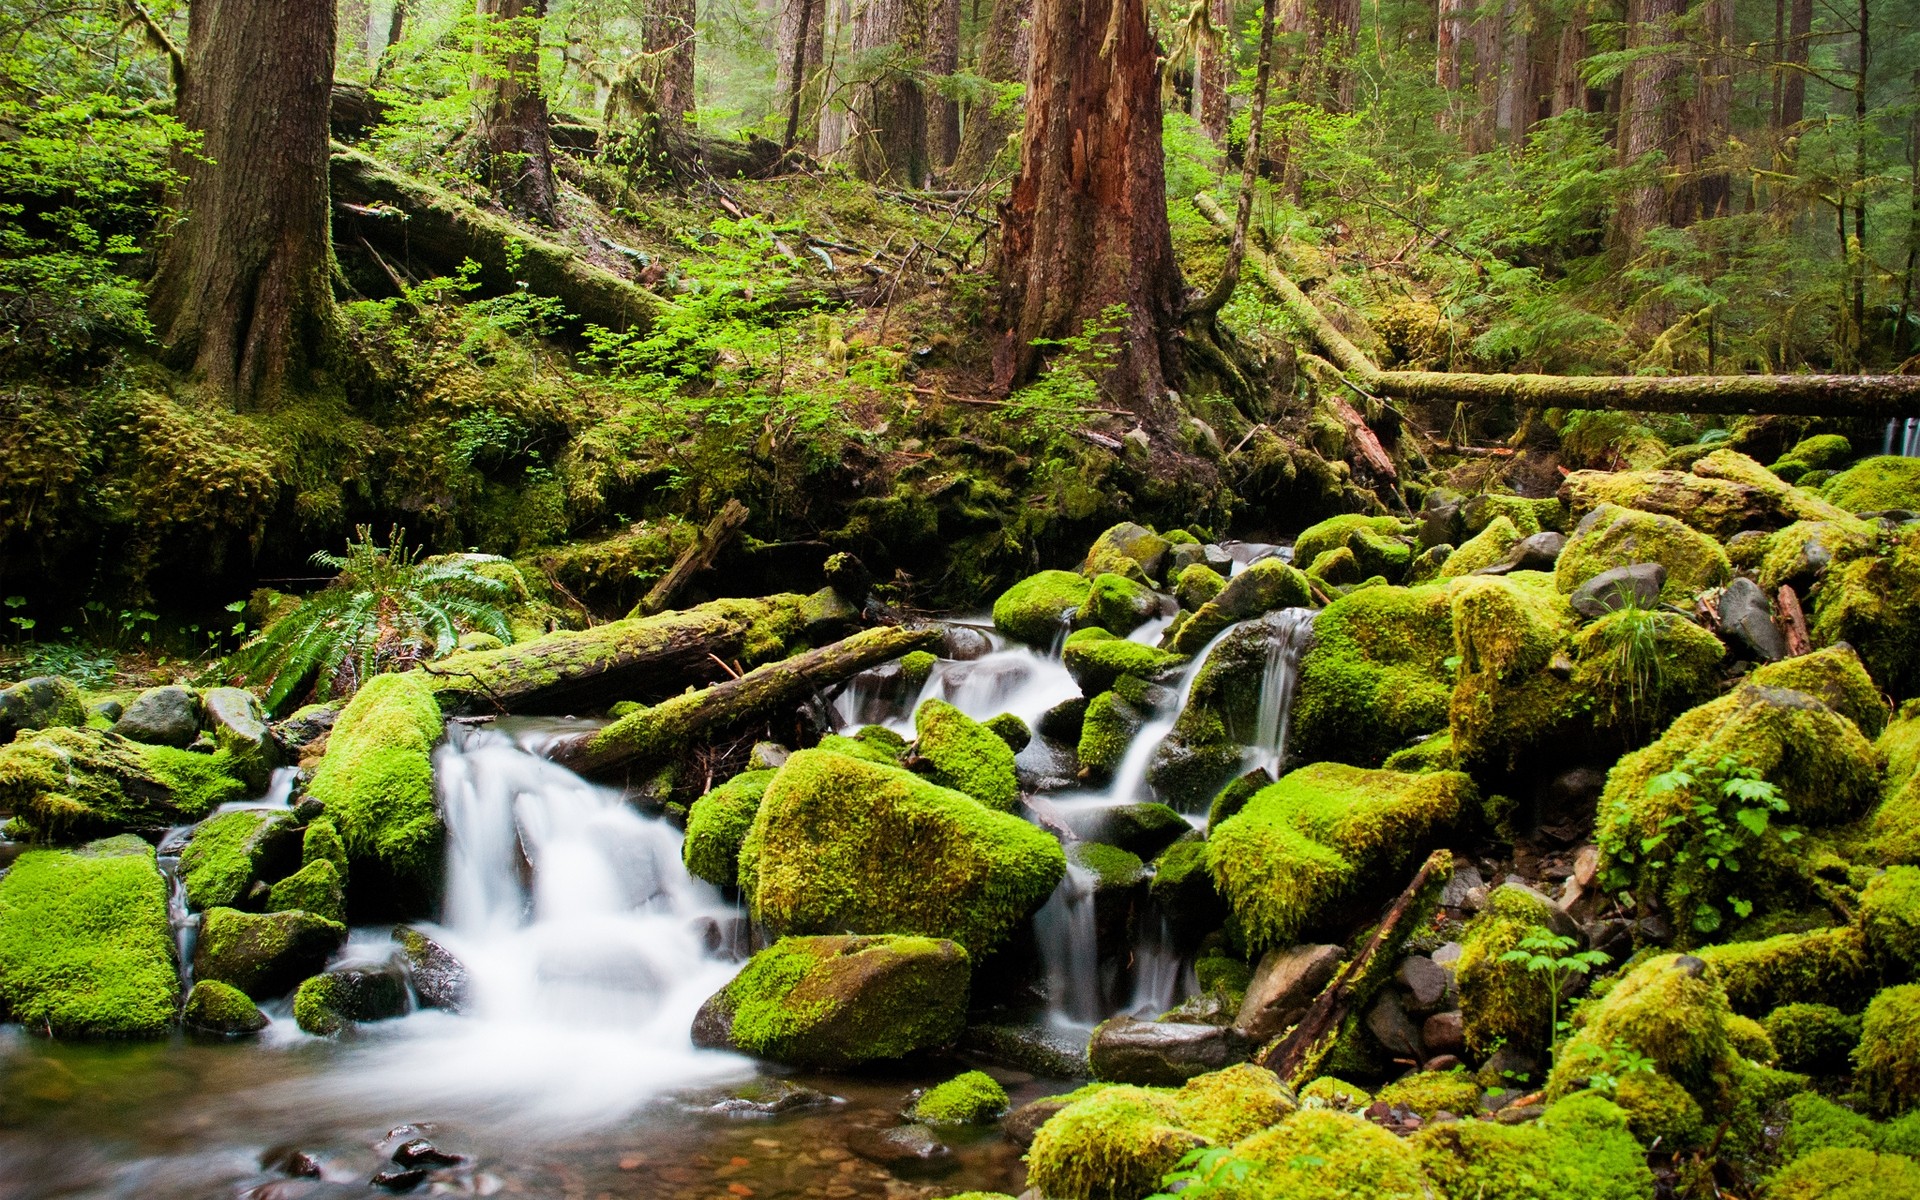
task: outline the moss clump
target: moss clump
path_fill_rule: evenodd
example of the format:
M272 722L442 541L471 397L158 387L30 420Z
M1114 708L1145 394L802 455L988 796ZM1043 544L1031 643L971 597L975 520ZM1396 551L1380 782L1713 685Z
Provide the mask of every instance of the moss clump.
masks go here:
M1147 527L1131 522L1122 522L1103 531L1092 545L1080 569L1082 574L1090 578L1106 573L1114 573L1139 582L1159 578L1173 544Z
M1497 516L1480 532L1455 549L1441 566L1438 577L1446 579L1469 575L1478 570L1502 562L1524 536L1506 516Z
M1769 536L1758 566L1758 584L1770 593L1790 583L1803 591L1833 567L1872 554L1876 548L1877 530L1872 524L1851 518L1838 521L1797 522Z
M340 1010L340 982L335 976L320 974L307 979L297 989L294 996L293 1013L297 1025L302 1031L314 1036L330 1036L337 1033L350 1023Z
M1256 1164L1241 1183L1222 1190L1237 1200L1259 1197L1285 1197L1289 1200L1348 1200L1359 1196L1372 1200L1424 1200L1430 1194L1412 1146L1357 1116L1326 1109L1302 1110L1273 1128L1246 1138L1234 1147L1234 1158Z
M1082 771L1092 778L1104 778L1120 765L1131 741L1143 722L1141 714L1113 691L1101 692L1087 703L1076 754Z
M1789 1162L1818 1150L1836 1147L1878 1148L1882 1138L1882 1129L1877 1123L1814 1092L1804 1092L1788 1101L1788 1115L1780 1146L1782 1159Z
M1920 864L1920 699L1906 703L1875 744L1887 764L1881 791L1881 801L1875 812L1871 825L1873 847L1886 863Z
M1373 1102L1373 1096L1364 1089L1329 1075L1323 1075L1312 1080L1299 1090L1299 1098L1303 1106L1309 1108L1320 1107L1346 1112L1361 1112Z
M1920 867L1895 866L1871 880L1861 895L1859 922L1876 957L1893 967L1896 974L1920 975Z
M1684 605L1701 592L1723 584L1731 577L1731 565L1718 542L1674 518L1605 504L1583 519L1556 562L1555 581L1561 592L1570 593L1605 570L1641 563L1657 562L1667 569L1667 579L1661 598Z
M1519 948L1520 942L1549 924L1550 916L1541 900L1522 888L1503 885L1491 893L1487 907L1470 921L1461 938L1462 950L1455 969L1466 1044L1475 1055L1485 1056L1502 1043L1531 1054L1544 1049L1550 1034L1553 993L1545 975L1529 971L1523 963L1503 961L1504 955Z
M1867 1007L1863 1021L1860 1043L1853 1054L1857 1080L1873 1107L1884 1113L1901 1113L1920 1105L1920 983L1883 989Z
M344 924L300 910L258 915L217 907L204 915L193 961L194 977L228 983L258 1001L284 995L303 979L321 970L347 937Z
M1760 666L1750 675L1751 682L1759 686L1791 689L1814 696L1836 712L1852 720L1866 738L1878 738L1888 723L1888 706L1852 647L1841 645Z
M1853 455L1852 445L1846 437L1835 434L1819 434L1802 439L1767 468L1770 472L1788 482L1794 482L1809 471L1836 468Z
M40 676L0 689L0 740L11 740L21 731L84 726L89 722L86 700L79 687L72 681L60 676Z
M1302 657L1293 710L1290 747L1304 758L1335 758L1372 766L1416 737L1447 727L1452 688L1445 662L1454 654L1452 603L1446 587L1429 585L1413 588L1370 588L1337 599L1314 618L1314 646Z
M1091 585L1085 576L1069 571L1049 570L1040 572L1016 583L996 599L993 606L993 618L996 629L1006 635L1034 645L1049 646L1065 632L1072 615L1085 604Z
M1174 594L1181 607L1188 612L1196 611L1215 598L1226 585L1228 581L1209 566L1195 562L1183 569L1175 581Z
M898 1057L951 1044L964 1027L970 972L968 953L952 941L910 936L784 938L754 956L733 981L706 1002L695 1021L694 1039L700 1045L733 1047L756 1055L805 1066L839 1068Z
M887 766L899 766L905 756L906 743L902 738L897 744L891 738L871 737L865 736L869 729L884 729L875 725L862 730L852 737L834 734L823 737L816 748Z
M1574 692L1584 698L1597 724L1631 733L1661 728L1676 714L1712 698L1725 648L1718 638L1685 617L1664 609L1647 610L1628 607L1609 613L1583 628L1572 640L1575 664L1572 680Z
M1729 1043L1734 1052L1753 1063L1770 1064L1776 1059L1776 1051L1764 1027L1758 1020L1737 1013L1727 1020Z
M925 684L938 660L931 651L919 650L904 655L899 661L901 675L907 687L916 691Z
M1032 730L1023 719L1013 713L1000 713L981 723L983 727L1001 739L1016 755L1030 744L1033 736Z
M332 863L343 885L348 877L348 859L344 843L340 837L336 826L330 818L320 817L311 822L303 835L301 861L303 866L322 860Z
M1829 1004L1796 1002L1780 1006L1768 1014L1762 1024L1775 1049L1779 1065L1786 1069L1814 1075L1831 1075L1844 1072L1849 1068L1850 1057L1860 1038L1861 1020Z
M1103 628L1088 628L1076 632L1067 639L1062 653L1065 666L1085 695L1092 696L1112 688L1121 676L1130 675L1143 680L1153 679L1184 661L1184 657L1138 642L1117 638Z
M289 858L296 825L290 813L259 810L239 810L215 815L198 826L180 857L180 868L188 902L194 910L233 906L243 899L254 882L262 879L278 859Z
M1623 1076L1615 1087L1613 1099L1627 1115L1630 1130L1642 1143L1651 1144L1658 1140L1663 1149L1681 1149L1695 1144L1705 1126L1705 1116L1699 1103L1680 1085L1667 1077L1651 1071L1636 1071Z
M1104 628L1122 637L1131 632L1159 613L1159 597L1149 588L1143 584L1116 574L1104 573L1093 578L1087 596L1076 617L1075 625Z
M1232 578L1214 599L1202 606L1163 639L1163 646L1183 655L1199 654L1218 635L1236 622L1253 618L1275 610L1302 607L1310 604L1312 593L1306 574L1275 558L1258 560Z
M1526 755L1556 738L1576 716L1573 695L1554 663L1573 627L1573 611L1544 574L1525 572L1503 577L1464 579L1452 592L1452 617L1458 676L1448 710L1453 754L1464 764L1490 763L1510 768Z
M1349 551L1363 577L1381 575L1391 580L1398 580L1404 575L1414 555L1413 524L1388 516L1371 517L1357 514L1344 514L1327 519L1304 530L1295 541L1293 558L1296 563L1312 563L1323 554L1342 549Z
M741 846L752 824L766 789L777 773L771 770L744 772L717 786L695 801L689 813L682 850L684 863L693 875L719 886L733 886L737 881L737 860Z
M964 1125L989 1123L1006 1112L1009 1102L1006 1091L998 1082L984 1072L975 1070L967 1072L925 1091L913 1104L910 1115L914 1120L934 1125Z
M1448 827L1478 798L1472 780L1464 774L1443 772L1415 775L1321 762L1294 772L1256 794L1239 814L1223 822L1208 841L1208 865L1250 944L1285 945L1369 881L1400 870L1422 840Z
M1865 1149L1835 1148L1818 1150L1787 1165L1768 1180L1765 1200L1886 1200L1890 1197L1920 1195L1920 1164L1899 1154L1878 1154Z
M1138 856L1118 847L1101 843L1081 841L1070 844L1065 851L1070 864L1095 873L1101 888L1125 888L1141 881L1146 875L1144 864Z
M1346 547L1342 546L1325 551L1310 561L1305 571L1310 580L1324 591L1337 593L1342 589L1358 584L1367 578L1352 551Z
M1820 491L1825 499L1852 513L1876 512L1893 510L1920 511L1920 459L1895 456L1878 456L1860 461L1827 481Z
M1650 1058L1657 1070L1681 1085L1710 1112L1720 1106L1720 1078L1732 1060L1726 1022L1731 1013L1725 993L1697 959L1664 954L1644 962L1618 981L1605 995L1582 1010L1583 1026L1561 1049L1548 1080L1548 1095L1554 1098L1569 1095L1616 1060L1621 1047Z
M1860 929L1847 926L1800 933L1789 933L1758 941L1726 943L1699 949L1698 956L1709 964L1735 1010L1749 1015L1764 1014L1783 1004L1802 1002L1829 1002L1858 1008L1872 991L1874 974Z
M1424 1071L1411 1074L1386 1085L1375 1094L1375 1101L1392 1107L1409 1109L1424 1119L1431 1119L1436 1113L1444 1111L1459 1116L1469 1116L1477 1112L1482 1088L1462 1067L1445 1071Z
M137 829L160 829L202 818L223 803L245 797L248 787L232 773L230 756L223 751L211 755L138 743L100 730L60 727L22 735L0 749L0 808L28 820L41 834L63 840Z
M266 906L267 912L302 911L337 922L344 922L346 918L346 899L343 883L334 864L326 859L318 859L272 886Z
M373 859L397 876L425 887L439 878L444 832L433 795L431 753L444 728L439 707L426 683L412 674L381 675L368 682L344 708L329 738L328 749L310 784L309 794L323 803L353 860Z
M1012 748L999 736L946 701L930 699L922 703L915 714L917 756L931 767L929 777L936 783L961 792L996 810L1009 811L1018 805L1019 791Z
M904 771L819 749L795 753L769 784L739 857L739 880L754 916L781 933L841 931L911 933L951 938L977 954L990 950L1045 900L1065 871L1065 855L1053 837L1017 817L989 809L971 798Z
M226 984L210 980L197 981L188 996L183 1012L183 1021L188 1027L202 1032L225 1035L240 1035L258 1032L269 1024L269 1020L245 994Z
M92 843L74 852L45 850L23 853L0 881L0 1012L31 1029L49 1030L57 1037L144 1037L161 1035L172 1022L180 994L167 908L167 886L156 866L153 849L131 834Z
M1831 646L1844 641L1853 646L1875 682L1892 696L1905 697L1920 691L1920 526L1908 526L1880 554L1862 557L1830 569L1818 593L1809 626L1814 646Z
M1437 1195L1452 1200L1639 1200L1654 1194L1654 1179L1646 1164L1643 1149L1630 1131L1628 1113L1590 1092L1558 1101L1536 1123L1510 1126L1468 1121L1429 1126L1409 1140Z

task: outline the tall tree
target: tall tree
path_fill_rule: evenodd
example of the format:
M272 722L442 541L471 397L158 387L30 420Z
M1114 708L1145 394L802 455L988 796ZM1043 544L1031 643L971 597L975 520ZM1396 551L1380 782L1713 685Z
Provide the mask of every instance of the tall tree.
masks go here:
M694 79L696 40L695 25L696 17L695 0L648 0L642 24L642 52L655 57L649 73L660 118L666 126L677 130L696 106Z
M925 69L930 75L951 76L958 70L960 35L960 0L930 0ZM959 147L961 129L959 102L934 90L926 96L927 152L931 169L943 170L953 162Z
M1550 115L1558 116L1566 112L1588 109L1587 87L1581 73L1581 62L1588 57L1589 49L1588 29L1591 18L1588 0L1579 0L1561 28L1554 56L1553 68L1549 83Z
M1681 107L1675 93L1685 68L1679 53L1664 48L1678 42L1677 24L1686 11L1686 0L1627 0L1627 47L1643 52L1629 62L1622 76L1617 152L1623 167L1640 163L1647 155L1658 153L1670 161L1680 134ZM1627 256L1636 252L1646 232L1666 221L1667 197L1657 173L1638 182L1616 210L1614 228L1616 247Z
M1781 0L1787 7L1788 16L1780 53L1781 65L1778 69L1775 125L1778 130L1785 131L1797 126L1804 118L1806 75L1812 26L1813 0ZM1776 13L1776 28L1778 33L1779 14Z
M1697 49L1693 70L1683 72L1681 83L1691 91L1684 99L1672 163L1676 177L1669 206L1670 221L1683 226L1701 218L1726 214L1731 183L1725 171L1713 169L1710 161L1727 146L1732 136L1733 0L1702 0L1690 15Z
M976 66L976 73L989 82L1005 86L1026 79L1031 43L1028 17L1034 0L994 0ZM994 99L969 109L952 173L955 179L972 185L984 176L1018 126L1017 115L1010 105L1002 112Z
M479 0L480 14L489 18L480 84L486 103L481 122L490 187L503 203L522 216L554 225L557 190L553 170L547 106L539 78L540 31L546 12L546 0Z
M339 325L330 283L333 264L328 184L329 100L335 53L335 8L328 2L288 4L273 0L194 0L189 10L188 40L177 110L182 123L202 137L197 154L182 159L185 182L171 200L175 217L164 233L151 293L152 321L168 361L191 374L206 391L237 405L270 401L283 390L304 386L331 363L339 347Z
M1209 0L1208 21L1213 36L1201 39L1198 46L1195 79L1195 117L1216 144L1226 145L1230 112L1229 91L1232 80L1231 26L1233 18L1231 0Z
M1437 0L1435 35L1436 86L1447 95L1448 102L1439 115L1440 126L1444 129L1452 127L1458 119L1456 94L1461 82L1461 33L1469 7L1466 0Z
M1214 288L1188 309L1188 318L1211 318L1227 303L1236 287L1242 270L1259 166L1263 159L1262 143L1266 126L1265 113L1270 85L1277 0L1263 0L1255 86L1249 116L1249 141L1242 158L1242 173L1235 221L1230 241L1227 262Z
M927 110L925 97L917 73L927 56L928 0L868 0L854 15L851 55L863 78L857 79L849 107L848 154L860 178L918 187L925 181L928 168Z
M811 154L819 142L817 124L807 120L810 108L817 107L820 88L818 78L824 58L827 0L784 0L780 6L776 30L776 82L786 120L783 145L789 148L797 147Z
M1183 286L1173 250L1166 203L1155 42L1148 28L1144 0L1035 0L1032 23L1032 58L1020 170L1003 210L999 256L1002 340L996 350L994 380L1002 389L1031 381L1042 364L1036 340L1072 337L1116 310L1120 316L1103 395L1132 412L1155 440L1171 437L1178 411L1167 395L1168 382L1182 373L1178 334Z

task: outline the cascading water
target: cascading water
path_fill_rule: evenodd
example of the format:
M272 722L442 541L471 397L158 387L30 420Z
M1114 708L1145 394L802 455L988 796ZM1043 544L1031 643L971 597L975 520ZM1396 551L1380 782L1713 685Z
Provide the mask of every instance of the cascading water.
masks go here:
M1310 643L1315 612L1305 608L1286 609L1265 619L1274 628L1268 646L1257 712L1252 767L1266 769L1277 777L1283 764L1300 659Z
M1886 427L1882 454L1893 456L1920 457L1920 417L1890 418Z
M1050 1018L1058 1023L1089 1027L1106 1015L1099 972L1095 905L1097 877L1094 872L1072 864L1048 901L1035 916L1035 933L1045 973Z

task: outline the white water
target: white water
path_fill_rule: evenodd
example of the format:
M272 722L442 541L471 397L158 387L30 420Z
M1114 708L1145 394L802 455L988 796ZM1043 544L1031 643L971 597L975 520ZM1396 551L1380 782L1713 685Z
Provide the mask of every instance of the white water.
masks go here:
M1314 610L1294 607L1266 619L1276 626L1276 635L1269 644L1257 711L1252 767L1265 768L1277 779L1284 759L1300 659L1313 628Z
M1905 419L1893 418L1888 421L1884 438L1883 455L1910 457L1920 457L1920 418L1910 417Z
M1107 1015L1099 976L1095 905L1096 873L1070 863L1055 891L1035 917L1035 930L1046 978L1049 1017L1059 1024L1089 1028Z

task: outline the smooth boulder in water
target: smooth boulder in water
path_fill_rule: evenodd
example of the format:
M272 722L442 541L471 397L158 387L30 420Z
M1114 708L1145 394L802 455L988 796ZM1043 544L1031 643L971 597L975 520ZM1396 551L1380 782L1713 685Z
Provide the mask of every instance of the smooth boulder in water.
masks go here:
M1231 1028L1208 1024L1188 1024L1142 1021L1126 1015L1108 1020L1095 1029L1088 1049L1088 1060L1096 1079L1149 1086L1178 1086L1188 1080L1245 1059L1250 1045Z
M381 1020L403 1015L408 1009L407 981L398 969L383 965L336 967L302 982L295 996L294 1016L302 1031L319 1036L330 1035L353 1023Z
M298 863L302 838L292 813L259 809L242 809L215 815L195 828L180 858L180 872L189 906L198 911L219 907L238 907L248 896L255 884L283 878Z
M284 912L261 915L245 913L229 908L213 908L205 914L194 958L194 974L197 979L214 979L232 985L255 1000L269 999L290 992L301 980L320 971L347 938L344 924L303 912Z

